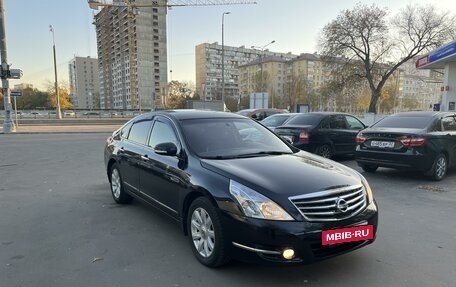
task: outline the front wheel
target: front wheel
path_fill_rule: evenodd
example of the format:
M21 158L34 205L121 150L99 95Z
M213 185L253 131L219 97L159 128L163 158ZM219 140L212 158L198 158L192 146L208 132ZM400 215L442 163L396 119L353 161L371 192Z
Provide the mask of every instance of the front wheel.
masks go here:
M223 265L228 261L228 257L226 249L226 244L219 216L212 203L207 198L199 197L193 201L189 209L187 219L187 229L189 232L189 238L192 251L200 263L209 267L217 267Z
M440 154L435 158L433 166L431 170L430 175L433 180L438 181L442 180L446 174L448 166L447 167L448 164L446 156L444 154Z
M116 203L125 204L125 203L129 203L131 202L133 198L125 192L121 175L119 170L117 164L113 164L111 168L110 175L110 185L113 198Z

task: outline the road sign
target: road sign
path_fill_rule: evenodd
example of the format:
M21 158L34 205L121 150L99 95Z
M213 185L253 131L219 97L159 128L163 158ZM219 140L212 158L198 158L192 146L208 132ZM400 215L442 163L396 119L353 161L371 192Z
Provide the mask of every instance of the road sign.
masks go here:
M10 94L11 97L18 97L22 96L22 92L20 91L11 91Z

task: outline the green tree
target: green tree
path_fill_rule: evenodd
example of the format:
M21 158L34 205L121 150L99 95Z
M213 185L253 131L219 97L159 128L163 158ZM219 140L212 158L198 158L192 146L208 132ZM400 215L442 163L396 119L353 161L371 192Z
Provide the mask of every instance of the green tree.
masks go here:
M65 84L61 83L58 85L58 89L59 97L60 107L62 110L67 109L72 109L73 105L70 98L69 86ZM57 102L55 91L55 87L53 83L49 82L47 82L47 90L46 88L48 95L48 107L51 108L56 108L57 104L56 102Z
M369 112L376 112L377 103L380 98L382 89L391 75L404 63L418 55L441 45L452 38L455 33L455 17L446 12L440 13L432 6L415 6L409 5L390 20L387 10L379 8L374 4L370 6L358 3L352 10L345 10L340 13L337 18L323 28L320 44L322 54L331 57L343 57L347 63L351 63L360 67L356 75L367 80L371 93Z
M49 97L51 96L47 93L49 92L40 91L37 89L27 88L22 90L22 96L17 98L17 101L18 109L30 110L35 109L38 107L43 108L50 108L49 101Z

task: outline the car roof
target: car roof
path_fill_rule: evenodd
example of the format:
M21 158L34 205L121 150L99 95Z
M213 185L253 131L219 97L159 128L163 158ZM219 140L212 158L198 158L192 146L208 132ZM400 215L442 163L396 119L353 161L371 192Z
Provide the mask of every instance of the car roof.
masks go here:
M217 111L201 110L184 109L180 110L164 110L152 112L148 114L155 115L163 115L168 116L174 118L178 120L196 119L215 118L234 118L245 119L245 117L240 115L228 112Z
M454 112L449 112L431 111L413 111L409 112L405 112L397 113L390 116L399 117L433 117L441 115L452 114L454 114Z

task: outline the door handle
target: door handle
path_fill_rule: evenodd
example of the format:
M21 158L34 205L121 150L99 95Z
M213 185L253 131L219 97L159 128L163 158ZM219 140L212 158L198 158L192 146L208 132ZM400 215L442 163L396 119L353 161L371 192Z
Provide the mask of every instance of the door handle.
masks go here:
M125 152L124 147L121 147L118 152L120 153L124 153Z
M148 155L142 155L141 158L143 161L148 161L149 159Z

